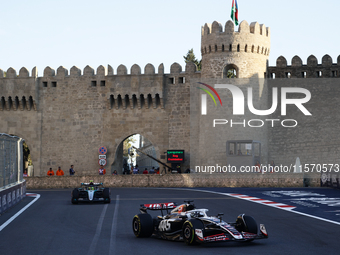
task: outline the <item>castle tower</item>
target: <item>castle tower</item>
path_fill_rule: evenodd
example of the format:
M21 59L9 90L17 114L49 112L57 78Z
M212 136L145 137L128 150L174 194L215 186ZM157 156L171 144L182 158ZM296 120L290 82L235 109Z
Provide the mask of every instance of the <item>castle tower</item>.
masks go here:
M211 24L205 24L202 28L201 46L202 64L201 74L202 78L226 78L232 74L233 74L238 78L249 78L253 77L260 78L264 78L265 76L270 49L270 29L264 26L254 22L249 25L246 21L242 21L239 26L238 32L234 32L234 23L230 20L226 22L224 32L221 24L215 21Z

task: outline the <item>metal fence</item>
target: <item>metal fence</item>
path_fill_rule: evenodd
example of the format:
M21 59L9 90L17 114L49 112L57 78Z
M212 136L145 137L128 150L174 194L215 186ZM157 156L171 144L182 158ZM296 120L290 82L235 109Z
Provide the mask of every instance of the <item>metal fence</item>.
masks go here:
M321 187L329 187L336 188L340 189L340 173L338 168L334 169L332 170L334 170L333 173L330 169L328 172L323 172L321 175L320 181Z
M22 144L24 139L6 134L0 133L0 189L23 181L23 148Z

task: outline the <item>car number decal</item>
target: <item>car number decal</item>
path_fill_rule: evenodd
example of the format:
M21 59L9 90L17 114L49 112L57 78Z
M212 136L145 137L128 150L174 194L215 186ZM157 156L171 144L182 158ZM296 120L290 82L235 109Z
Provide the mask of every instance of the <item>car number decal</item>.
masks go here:
M158 227L160 231L169 231L171 229L171 225L168 220L162 220L159 225L159 227Z

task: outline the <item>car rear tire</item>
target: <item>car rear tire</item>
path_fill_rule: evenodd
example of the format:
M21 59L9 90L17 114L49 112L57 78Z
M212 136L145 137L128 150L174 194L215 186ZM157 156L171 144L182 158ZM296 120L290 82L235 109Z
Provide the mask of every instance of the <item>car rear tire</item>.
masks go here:
M138 237L150 237L153 233L153 220L150 214L139 214L134 216L132 224L133 231L137 238Z
M76 187L72 192L72 198L71 200L72 204L78 204L79 195L79 191Z
M183 237L184 242L188 245L196 245L200 243L195 233L196 231L194 230L198 229L201 229L202 231L202 236L203 238L204 225L201 221L196 219L192 219L185 222L183 225L182 231Z

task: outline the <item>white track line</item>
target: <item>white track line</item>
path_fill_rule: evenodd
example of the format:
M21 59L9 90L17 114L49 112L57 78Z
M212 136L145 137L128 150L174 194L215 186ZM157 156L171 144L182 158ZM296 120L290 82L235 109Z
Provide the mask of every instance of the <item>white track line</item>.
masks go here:
M316 219L330 223L338 225L340 225L340 222L338 222L330 220L316 216L304 213L297 211L295 211L290 208L283 208L278 206L274 206L270 204L261 203L260 204L274 208L297 214ZM258 202L253 200L245 199L241 197L237 197L233 195L230 194L232 193L225 193L217 192L206 190L191 189L177 188L171 188L173 189L190 191L196 191L209 193L222 195L236 198L241 199L252 202L256 203L260 203ZM172 189L170 188L158 188L161 189Z
M88 252L88 255L95 254L95 249L97 245L101 232L102 227L104 219L108 205L109 204L106 204L103 209L98 222L95 234L91 243L91 245Z
M18 212L9 219L4 223L0 226L0 232L9 224L22 213L29 207L34 203L40 198L40 194L38 194L26 193L26 196L34 197L35 195L35 199L28 204Z
M114 254L116 242L116 238L117 226L118 217L119 199L119 195L116 195L116 201L115 208L113 216L113 218L111 230L110 245L109 254Z

